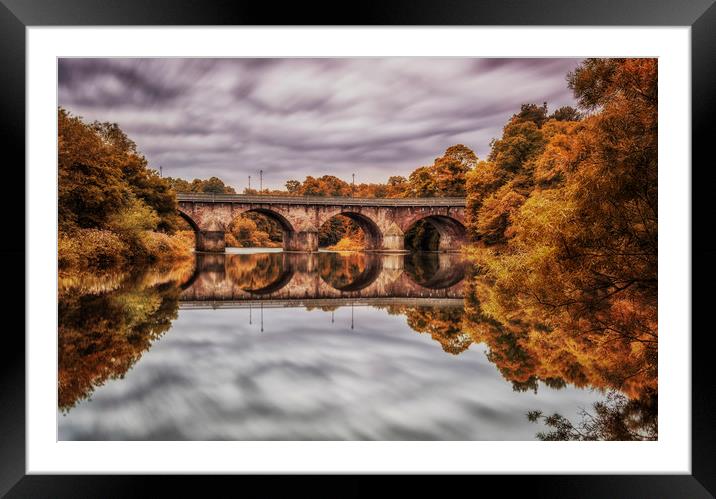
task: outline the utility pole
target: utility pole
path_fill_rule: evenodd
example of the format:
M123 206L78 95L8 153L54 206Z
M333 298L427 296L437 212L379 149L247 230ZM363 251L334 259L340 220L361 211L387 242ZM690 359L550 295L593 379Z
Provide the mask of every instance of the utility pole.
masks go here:
M160 175L160 179L163 175L162 172L162 167L161 164L159 170Z
M355 173L352 173L352 182L351 197L354 197L355 181Z
M251 186L251 175L249 175L248 178L248 189L250 192Z
M261 194L263 189L262 186L262 182L263 170L260 170L260 192Z

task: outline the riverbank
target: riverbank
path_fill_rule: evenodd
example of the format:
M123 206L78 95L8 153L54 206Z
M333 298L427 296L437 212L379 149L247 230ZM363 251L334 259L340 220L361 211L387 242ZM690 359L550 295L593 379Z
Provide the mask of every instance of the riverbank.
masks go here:
M60 272L68 273L80 271L102 271L130 264L149 264L188 259L192 257L194 249L194 234L190 231L177 231L172 235L154 231L143 231L130 237L124 236L110 230L96 229L78 229L69 233L60 232L58 236L58 268Z

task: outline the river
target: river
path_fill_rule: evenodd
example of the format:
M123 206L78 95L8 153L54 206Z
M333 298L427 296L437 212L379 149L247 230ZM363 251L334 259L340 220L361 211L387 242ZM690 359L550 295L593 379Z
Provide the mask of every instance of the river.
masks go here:
M226 255L200 255L171 267L130 274L120 272L60 279L59 308L58 439L63 440L534 440L544 425L527 420L528 411L538 410L572 419L607 395L600 388L539 380L516 384L490 358L488 345L474 341L463 329L467 288L473 267L458 254L373 255L360 253L293 254L269 250L234 250Z

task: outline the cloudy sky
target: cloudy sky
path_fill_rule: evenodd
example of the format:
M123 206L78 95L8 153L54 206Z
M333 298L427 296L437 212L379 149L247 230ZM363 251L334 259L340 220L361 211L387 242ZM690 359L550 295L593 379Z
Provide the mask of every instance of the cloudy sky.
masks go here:
M357 182L385 182L390 175L407 175L416 167L429 164L451 145L462 143L473 149L481 159L487 155L491 138L498 137L505 122L524 102L547 103L551 111L563 105L575 105L564 77L579 63L578 59L405 58L313 59L59 59L59 104L84 119L116 122L134 140L153 168L163 167L164 175L190 179L217 176L242 191L250 174L253 187L258 187L258 169L264 170L264 187L282 188L286 180L331 174L349 181L355 172Z

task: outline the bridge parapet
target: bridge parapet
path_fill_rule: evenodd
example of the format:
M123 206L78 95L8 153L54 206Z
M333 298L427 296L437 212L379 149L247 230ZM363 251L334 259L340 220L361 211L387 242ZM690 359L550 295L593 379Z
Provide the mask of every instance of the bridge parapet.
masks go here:
M407 198L369 198L345 197L297 196L247 195L241 194L182 193L181 193L177 193L177 200L187 202L253 204L313 205L350 206L382 206L387 207L410 206L428 206L461 207L466 207L466 199L459 197Z

